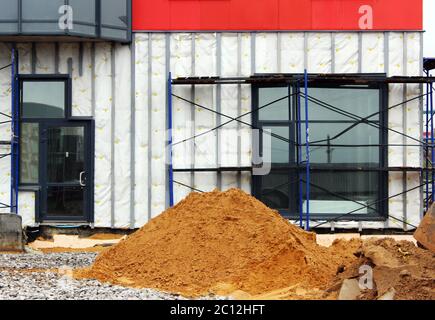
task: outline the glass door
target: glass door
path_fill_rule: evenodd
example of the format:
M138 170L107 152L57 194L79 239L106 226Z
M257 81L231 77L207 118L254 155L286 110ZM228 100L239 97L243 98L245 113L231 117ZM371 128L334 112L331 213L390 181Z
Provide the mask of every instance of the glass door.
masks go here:
M41 221L54 221L71 222L78 221L89 222L90 218L92 177L91 152L90 125L85 122L66 122L62 123L43 123L40 129L41 141L41 163L40 167L41 177Z

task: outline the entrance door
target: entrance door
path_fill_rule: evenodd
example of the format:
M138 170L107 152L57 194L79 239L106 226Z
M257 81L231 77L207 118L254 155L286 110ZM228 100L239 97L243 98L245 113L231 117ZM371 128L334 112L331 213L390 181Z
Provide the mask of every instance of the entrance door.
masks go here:
M40 146L41 150L40 168L41 176L41 221L82 222L90 222L91 218L91 205L92 201L91 196L93 171L92 173L90 122L68 122L43 123L40 128L41 144Z

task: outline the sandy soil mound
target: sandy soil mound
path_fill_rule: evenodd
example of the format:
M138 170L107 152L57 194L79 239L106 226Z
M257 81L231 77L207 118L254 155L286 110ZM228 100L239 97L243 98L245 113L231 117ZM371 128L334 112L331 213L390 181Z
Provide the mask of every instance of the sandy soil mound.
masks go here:
M253 295L294 286L309 288L323 288L336 276L337 270L342 269L344 265L353 263L357 258L352 254L362 245L359 241L346 242L342 241L330 248L321 247L316 244L314 234L305 232L292 225L275 211L270 209L253 197L236 188L225 192L193 193L174 207L169 209L117 245L101 253L91 268L77 272L77 277L89 277L117 284L158 289L190 296L195 296L211 292L222 294L227 294L237 290Z
M394 300L435 300L435 255L429 251L416 247L412 242L404 241L398 241L388 238L382 239L371 239L364 241L358 260L344 272L337 276L337 281L335 287L336 294L344 279L359 278L359 269L361 265L370 265L373 269L374 289L363 291L359 299L377 299L381 297L390 290L394 288Z

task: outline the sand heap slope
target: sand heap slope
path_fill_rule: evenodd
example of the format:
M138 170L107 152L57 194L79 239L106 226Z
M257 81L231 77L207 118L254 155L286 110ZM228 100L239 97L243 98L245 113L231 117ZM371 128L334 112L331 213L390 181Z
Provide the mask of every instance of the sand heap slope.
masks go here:
M338 267L345 261L352 259L352 254L334 253L330 249L318 246L315 241L315 235L304 231L292 225L275 211L267 207L253 197L236 188L225 192L193 193L174 207L169 209L123 241L100 254L91 268L80 272L81 276L94 278L118 284L152 288L194 296L211 292L229 293L235 290L241 290L251 294L258 294L298 284L311 288L320 288L327 284L335 275Z

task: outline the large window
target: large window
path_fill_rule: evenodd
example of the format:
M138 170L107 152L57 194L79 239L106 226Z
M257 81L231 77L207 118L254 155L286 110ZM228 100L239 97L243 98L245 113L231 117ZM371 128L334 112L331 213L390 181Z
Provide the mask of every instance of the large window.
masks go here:
M387 193L386 150L387 133L385 129L387 113L382 111L385 106L385 87L377 85L313 85L308 88L308 119L305 114L304 97L298 98L296 84L277 86L257 86L253 87L254 107L261 109L254 114L254 124L263 130L262 138L269 134L271 143L261 143L261 152L270 154L272 164L270 174L263 176L254 176L254 194L267 205L280 211L284 216L299 217L300 209L305 214L307 210L306 182L306 120L308 120L310 141L309 145L311 173L310 180L310 215L314 218L336 217L342 215L344 219L371 219L382 216L386 211L384 199Z

